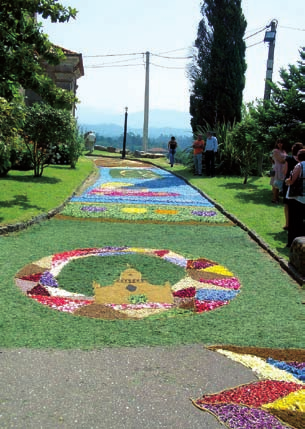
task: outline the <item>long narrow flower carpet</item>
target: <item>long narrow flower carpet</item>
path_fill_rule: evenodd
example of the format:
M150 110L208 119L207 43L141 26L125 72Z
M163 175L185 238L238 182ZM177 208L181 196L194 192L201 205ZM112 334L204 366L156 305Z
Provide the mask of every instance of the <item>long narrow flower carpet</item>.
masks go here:
M23 267L15 276L15 283L27 297L55 310L70 313L72 317L83 317L108 320L125 319L139 320L145 318L184 317L216 310L238 298L242 290L240 281L229 269L203 255L199 258L190 258L166 248L153 248L118 246L81 248L48 255ZM98 222L140 222L222 225L233 225L230 221L216 209L211 201L180 178L159 168L143 163L107 159L96 163L99 171L98 177L69 202L58 217L62 219L81 219ZM305 428L305 351L239 348L232 346L214 346L213 350L254 370L259 381L242 386L234 387L218 393L208 393L197 399L191 400L196 407L213 415L222 424L230 429L264 429ZM84 278L80 274L79 282L72 276L75 271L86 274ZM105 276L106 272L115 270L112 276Z
M80 249L49 255L24 267L16 274L16 284L28 297L54 309L82 316L105 319L138 319L166 313L166 317L206 312L228 304L239 295L241 286L239 280L225 267L204 257L193 259L189 259L168 249L159 249L120 247L104 247ZM106 160L99 167L99 175L95 182L86 188L78 195L73 197L60 216L81 217L90 220L124 220L135 222L144 220L152 222L206 222L230 224L225 216L218 211L209 200L181 179L159 168L137 162L135 166L127 161ZM111 283L98 282L98 273L105 259L124 257L125 265L117 278L112 279ZM159 284L149 279L149 273L142 272L134 264L134 255L148 261L150 269L161 273L168 272L170 265L176 273ZM86 283L86 279L82 279L81 290L75 289L75 282L66 282L66 273L85 263L96 276Z
M81 195L75 196L62 212L62 216L103 221L108 220L164 223L165 222L188 223L231 224L229 220L213 206L210 201L180 178L166 171L148 164L136 163L135 168L125 162L128 166L113 166L114 162L108 163L105 159L104 166L99 166L99 176L95 183L87 188Z

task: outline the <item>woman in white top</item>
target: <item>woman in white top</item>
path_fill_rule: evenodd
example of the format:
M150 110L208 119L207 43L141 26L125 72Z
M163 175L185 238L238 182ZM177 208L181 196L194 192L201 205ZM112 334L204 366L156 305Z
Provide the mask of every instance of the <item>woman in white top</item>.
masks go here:
M290 187L288 189L286 198L289 200L288 210L289 210L288 238L287 247L290 247L292 243L295 238L301 236L305 236L305 226L304 222L305 216L305 149L301 149L297 155L297 160L300 162L293 168L292 174L290 178L286 179L286 183L289 187L295 183L298 178L303 178L303 190L302 195L293 196L289 196Z

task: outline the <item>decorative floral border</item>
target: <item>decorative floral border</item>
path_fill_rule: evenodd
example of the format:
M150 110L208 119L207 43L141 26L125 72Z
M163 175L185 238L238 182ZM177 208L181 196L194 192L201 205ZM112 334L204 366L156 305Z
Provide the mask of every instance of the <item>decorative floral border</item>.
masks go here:
M91 248L79 249L55 254L41 259L23 268L16 276L16 283L19 288L32 299L57 310L73 313L82 306L86 306L94 303L94 297L87 297L81 294L72 293L60 287L56 278L64 266L73 260L93 256L108 257L106 256L133 254L142 254L159 258L186 269L186 276L171 287L175 304L159 303L127 304L119 307L115 302L109 305L115 310L127 310L136 312L147 308L169 310L182 304L182 308L190 309L189 313L200 313L213 310L227 304L240 293L240 284L237 278L226 268L212 261L202 258L190 260L178 254L166 249L154 249L127 247L103 247L101 248Z
M240 363L254 370L257 375L261 380L257 382L247 384L230 389L225 390L219 393L204 396L198 399L193 401L195 406L214 415L220 422L230 429L281 429L294 427L289 424L294 412L301 413L305 413L305 363L301 362L286 362L280 361L270 358L264 359L256 356L231 352L231 351L220 349L216 349L216 351L235 361ZM285 411L288 411L285 422L282 419ZM281 412L281 419L276 415Z

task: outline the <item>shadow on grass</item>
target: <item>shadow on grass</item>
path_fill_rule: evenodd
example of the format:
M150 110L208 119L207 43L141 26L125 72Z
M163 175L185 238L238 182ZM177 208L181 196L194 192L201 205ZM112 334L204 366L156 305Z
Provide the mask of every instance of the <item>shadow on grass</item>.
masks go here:
M43 177L26 176L28 175L20 176L12 176L8 175L5 177L1 179L19 182L30 183L49 184L55 184L61 182L62 180L57 178L51 177L41 176Z
M40 210L43 208L42 207L35 205L29 204L29 198L23 195L15 195L14 198L8 201L1 201L1 207L4 208L9 208L19 206L22 210L35 209ZM0 221L1 223L1 219L0 217Z
M235 198L238 199L246 204L250 203L262 204L266 204L272 206L274 205L271 203L272 193L270 185L270 190L266 189L261 185L256 185L255 183L259 178L254 177L248 180L247 184L240 183L228 182L219 186L219 187L231 189L236 190ZM240 192L237 191L240 190Z

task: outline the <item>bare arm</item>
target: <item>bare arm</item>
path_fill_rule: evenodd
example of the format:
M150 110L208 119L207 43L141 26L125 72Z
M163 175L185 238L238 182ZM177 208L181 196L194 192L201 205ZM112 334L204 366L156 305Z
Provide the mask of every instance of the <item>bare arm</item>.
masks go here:
M297 164L294 168L292 173L291 178L286 179L286 184L289 185L293 184L297 179L300 175L301 169L301 164Z

